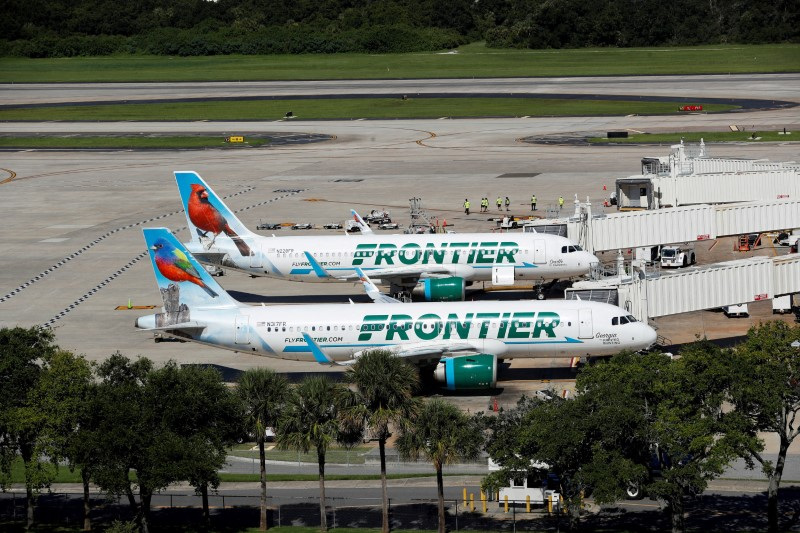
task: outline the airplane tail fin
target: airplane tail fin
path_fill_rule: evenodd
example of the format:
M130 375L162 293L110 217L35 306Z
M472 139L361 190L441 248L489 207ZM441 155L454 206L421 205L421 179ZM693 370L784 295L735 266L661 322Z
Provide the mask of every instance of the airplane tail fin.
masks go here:
M219 237L221 243L223 239L229 238L242 256L251 256L251 249L247 242L248 238L254 235L234 214L204 180L195 171L175 171L175 176L182 203L190 230L192 240L196 242L216 243Z
M144 228L143 233L149 253L157 284L159 287L164 305L164 314L172 316L167 322L187 323L191 308L235 307L241 305L230 296L167 228Z
M371 228L355 210L351 208L351 213L355 222L359 226L361 234L372 234L374 233Z

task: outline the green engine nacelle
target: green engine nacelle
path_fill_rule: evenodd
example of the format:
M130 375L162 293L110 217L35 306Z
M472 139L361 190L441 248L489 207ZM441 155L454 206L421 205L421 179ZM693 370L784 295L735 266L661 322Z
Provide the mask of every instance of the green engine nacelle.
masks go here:
M483 390L495 388L497 379L497 359L495 354L475 354L442 358L434 371L435 380L449 390Z
M435 302L458 301L463 301L465 296L465 283L463 278L459 277L450 277L446 278L428 278L421 280L412 292L413 295L422 296L426 301Z

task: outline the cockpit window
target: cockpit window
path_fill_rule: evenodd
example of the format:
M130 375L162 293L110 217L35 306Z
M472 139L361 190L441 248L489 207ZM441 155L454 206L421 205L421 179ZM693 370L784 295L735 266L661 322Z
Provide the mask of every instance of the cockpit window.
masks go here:
M627 318L624 316L622 317L620 317L620 324L627 324L629 322Z
M634 316L630 315L626 315L628 316L626 317L630 323L638 322L637 321L637 320Z
M614 326L619 325L619 317L613 317L612 320L612 325Z
M581 248L578 246L569 245L571 246L563 246L561 249L561 253L572 253L577 251L581 251Z
M574 247L576 251L582 251L582 249L579 245L575 245Z

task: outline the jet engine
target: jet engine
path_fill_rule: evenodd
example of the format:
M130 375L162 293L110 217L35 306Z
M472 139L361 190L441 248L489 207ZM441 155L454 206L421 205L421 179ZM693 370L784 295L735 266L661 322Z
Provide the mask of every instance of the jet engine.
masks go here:
M450 277L446 278L430 278L422 279L412 291L412 296L422 297L426 301L436 302L453 301L463 301L465 296L465 282L463 278L459 277Z
M434 379L441 386L449 390L485 390L495 388L497 379L497 359L495 354L482 354L467 355L442 358L434 371Z

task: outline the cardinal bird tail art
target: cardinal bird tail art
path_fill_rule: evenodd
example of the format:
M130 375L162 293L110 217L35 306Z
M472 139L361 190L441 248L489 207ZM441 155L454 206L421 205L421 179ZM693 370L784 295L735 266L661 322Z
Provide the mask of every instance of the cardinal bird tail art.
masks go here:
M216 250L238 254L244 257L249 257L253 252L247 242L253 242L255 235L250 232L195 171L176 171L175 176L182 202L187 218L193 241L200 242L208 250Z
M157 283L162 294L165 310L177 313L182 306L189 310L194 307L210 308L217 307L237 307L238 304L195 259L177 238L166 228L144 228L143 232Z

